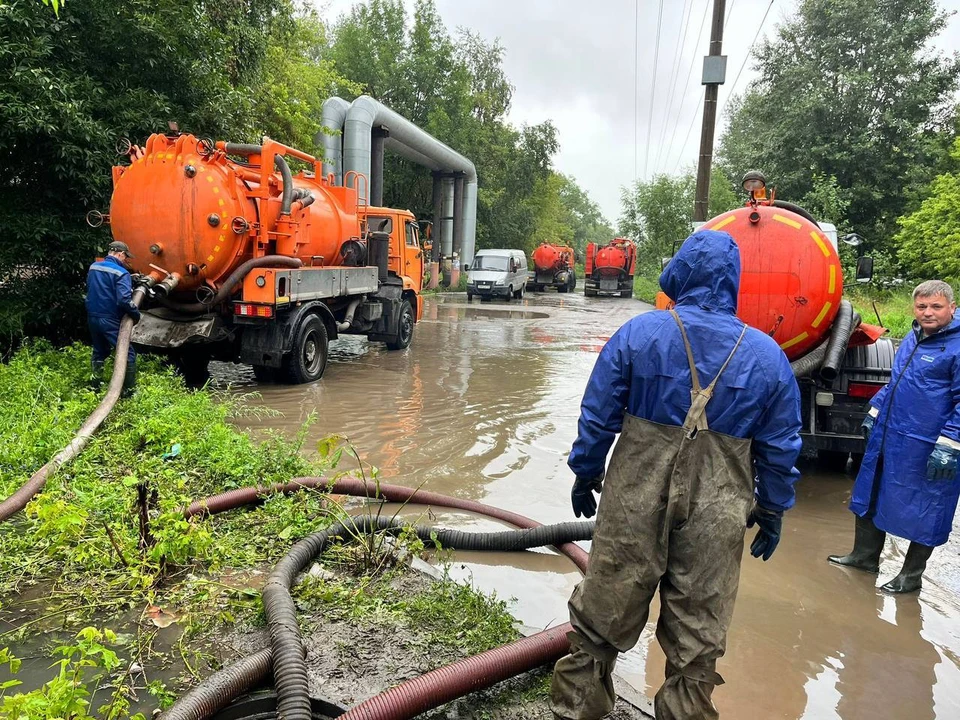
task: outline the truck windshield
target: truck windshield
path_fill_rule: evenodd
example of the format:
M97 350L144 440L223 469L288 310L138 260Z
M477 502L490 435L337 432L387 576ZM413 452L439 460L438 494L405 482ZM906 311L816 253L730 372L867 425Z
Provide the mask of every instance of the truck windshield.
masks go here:
M471 267L472 270L507 271L509 258L502 256L489 256L481 255L476 257Z

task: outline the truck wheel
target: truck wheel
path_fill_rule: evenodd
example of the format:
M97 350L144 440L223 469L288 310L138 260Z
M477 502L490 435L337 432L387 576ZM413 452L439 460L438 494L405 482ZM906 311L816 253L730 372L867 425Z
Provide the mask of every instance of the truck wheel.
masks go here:
M597 292L595 289L585 288L584 289L584 295L587 297L593 297L597 296Z
M620 292L620 297L623 298L628 298L632 297L633 293L632 289L628 290L624 290Z
M288 382L294 384L301 384L316 381L323 375L328 357L328 336L326 328L321 318L316 315L310 315L300 325L295 335L291 353L284 359L283 368L283 375Z
M470 302L472 301L474 296L473 294L468 292L467 295L467 301Z
M562 285L558 285L556 289L560 293L566 293L569 291L569 287L566 283Z
M388 350L399 350L407 348L411 344L414 328L414 316L411 304L408 300L403 300L400 305L398 316L397 334L394 340L386 343Z
M571 292L575 291L576 285L576 276L573 274L570 275L568 286L568 291Z

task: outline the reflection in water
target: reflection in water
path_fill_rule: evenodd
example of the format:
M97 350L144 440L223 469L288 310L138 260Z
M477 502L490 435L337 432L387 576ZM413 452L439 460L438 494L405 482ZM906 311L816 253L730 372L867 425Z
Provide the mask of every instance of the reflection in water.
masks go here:
M258 386L263 404L284 412L284 417L250 422L253 428L277 427L292 436L313 410L318 416L310 435L313 441L333 432L346 434L365 461L380 467L381 480L483 501L546 522L572 520L568 494L573 480L564 462L575 435L581 395L601 344L629 317L650 307L636 301L553 294L527 298L522 304L485 303L481 308L450 296L428 298L423 320L408 351L390 352L361 338L347 337L331 345L331 362L321 383L298 387ZM785 516L782 542L772 560L764 564L745 553L738 601L725 655L718 669L727 681L713 696L724 718L842 719L883 718L960 719L960 633L955 593L960 587L957 553L945 548L933 558L921 597L885 598L877 592L878 577L831 566L825 556L850 546L853 520L846 506L852 481L848 476L823 474L808 466L798 487L798 506ZM512 601L511 609L523 625L538 628L567 621L566 602L580 575L566 558L547 551L510 554L459 553L450 572ZM651 696L662 681L664 658L653 636L658 610L656 603L638 646L619 660L618 674ZM492 530L502 525L462 513L435 512L423 522L467 529ZM249 391L253 374L218 365L215 373ZM900 561L891 542L881 577L888 580ZM424 508L408 505L401 514L418 517Z

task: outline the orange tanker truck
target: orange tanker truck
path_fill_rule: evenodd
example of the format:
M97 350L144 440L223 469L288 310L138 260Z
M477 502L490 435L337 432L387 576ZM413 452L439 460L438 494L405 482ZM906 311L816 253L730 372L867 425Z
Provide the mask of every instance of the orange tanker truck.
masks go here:
M636 263L636 245L628 238L616 238L607 245L588 244L586 254L584 292L584 296L596 296L600 294L616 294L626 298L632 296Z
M743 185L751 196L745 206L710 219L701 227L730 233L741 252L741 275L737 315L748 324L774 337L790 360L801 389L804 445L830 463L841 467L850 453L860 457L866 447L860 428L869 400L889 381L895 348L882 327L864 324L843 296L844 279L834 230L829 236L807 211L796 205L767 196L763 175L753 170L745 176ZM862 257L857 264L857 281L867 282L872 274L872 260ZM661 309L671 306L671 300L661 291L655 304ZM859 243L859 236L851 235L844 240L851 244Z
M575 257L573 248L544 242L539 245L534 251L532 257L534 268L531 289L536 292L542 292L548 287L555 287L558 292L564 293L572 291L576 288Z
M131 154L132 164L114 167L112 197L108 219L113 237L131 246L133 268L150 288L147 309L132 336L139 349L170 355L189 375L202 376L211 358L251 364L258 378L302 383L320 379L326 366L329 341L343 334L359 334L397 350L408 346L422 311L423 256L417 223L410 211L367 206L354 188L335 185L322 174L321 160L266 138L261 145L210 142L187 134L151 135L143 150ZM292 161L303 168L294 174Z

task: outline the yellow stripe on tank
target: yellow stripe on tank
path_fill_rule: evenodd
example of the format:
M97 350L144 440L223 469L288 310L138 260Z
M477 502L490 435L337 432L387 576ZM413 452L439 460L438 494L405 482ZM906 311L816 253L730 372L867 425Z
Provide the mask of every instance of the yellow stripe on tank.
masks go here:
M831 264L829 267L829 271L828 292L832 294L835 290L836 284L836 265Z
M715 230L719 230L728 225L736 220L736 215L731 215L726 218L720 221L711 227L705 229Z
M829 248L824 241L816 231L811 231L811 236L820 248L825 258L830 256Z
M798 222L786 217L779 214L774 214L773 217L774 220L782 223L794 228L798 230L803 226Z
M781 349L785 350L799 343L808 338L808 332L804 332L790 340L779 345Z
M813 328L817 328L821 323L824 319L831 308L833 304L828 300L823 307L821 311L816 318L811 324Z

